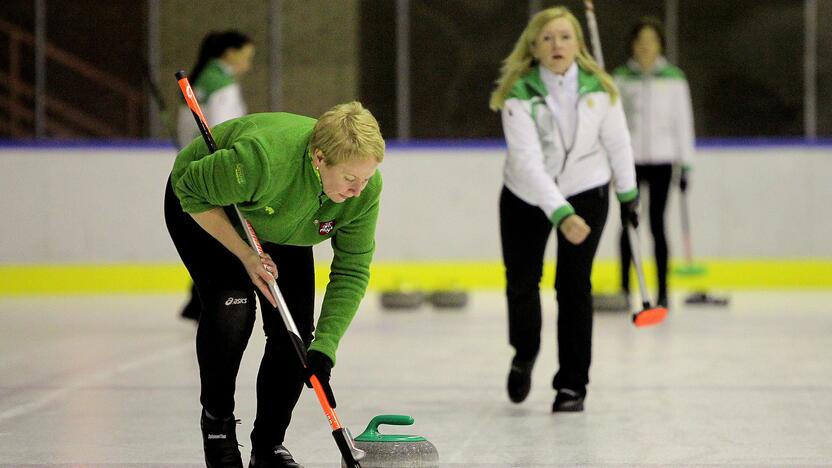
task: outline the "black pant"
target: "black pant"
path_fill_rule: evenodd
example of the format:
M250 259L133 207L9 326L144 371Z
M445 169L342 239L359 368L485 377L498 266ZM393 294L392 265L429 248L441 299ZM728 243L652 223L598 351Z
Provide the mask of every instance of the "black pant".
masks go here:
M591 232L582 244L574 245L565 239L561 232L557 231L557 259L555 285L558 308L557 332L560 367L552 382L555 389L567 388L584 394L589 380L589 368L591 359L592 321L591 274L594 258L607 217L609 188L605 185L569 197L568 201L591 228ZM506 272L510 345L515 348L517 360L533 360L540 350L541 312L539 289L546 244L553 226L541 209L525 203L504 186L500 199L500 219L503 256Z
M179 254L190 274L198 291L202 306L196 337L196 349L200 372L202 406L214 417L228 417L234 412L235 382L244 351L253 330L256 315L255 292L260 298L266 344L257 379L257 412L251 437L253 449L261 451L282 443L295 405L303 387L304 377L301 366L279 313L255 288L241 262L220 243L198 225L188 213L184 214L168 180L165 198L165 217L168 230ZM265 242L261 246L275 261L279 274L277 283L304 342L310 344L314 328L314 265L312 248L281 245ZM237 216L229 209L229 217L233 222Z
M658 298L667 298L668 247L665 230L665 212L672 174L672 164L660 164L658 165L636 165L636 176L639 187L645 184L649 187L649 214L650 228L654 243L654 250L658 280ZM621 285L623 291L629 292L629 274L632 255L626 229L623 229L620 241L621 263Z

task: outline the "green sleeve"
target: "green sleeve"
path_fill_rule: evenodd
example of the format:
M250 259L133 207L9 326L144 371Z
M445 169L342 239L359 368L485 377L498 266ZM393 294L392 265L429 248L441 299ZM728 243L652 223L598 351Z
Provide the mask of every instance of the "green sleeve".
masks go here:
M620 203L625 203L633 200L637 198L638 194L638 188L636 187L629 191L625 192L617 193L617 198Z
M269 186L269 161L266 153L256 141L240 134L238 126L222 124L213 131L220 149L210 155L203 140L196 140L184 148L178 155L171 175L173 189L180 201L183 211L190 213L203 212L215 207L256 201Z
M315 339L309 349L325 353L335 365L336 360L336 352L340 341L350 324L366 291L370 275L370 267L375 247L375 232L379 209L380 177L379 186L373 199L362 213L348 225L338 230L331 240L334 254L328 283L321 310L321 314L316 326Z
M567 203L556 209L550 217L550 220L555 228L559 228L560 224L569 216L575 214L575 211L571 204Z

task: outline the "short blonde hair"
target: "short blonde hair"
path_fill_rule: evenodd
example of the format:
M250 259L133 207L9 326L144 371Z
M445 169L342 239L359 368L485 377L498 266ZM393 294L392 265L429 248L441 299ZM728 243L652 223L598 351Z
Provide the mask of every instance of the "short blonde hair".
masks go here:
M532 53L537 37L546 24L555 19L565 18L572 24L578 41L579 49L575 59L580 67L596 76L599 80L603 89L611 96L612 103L618 96L618 91L611 77L594 60L588 50L580 23L568 8L559 6L543 10L536 14L529 22L516 43L513 50L503 62L501 69L501 75L497 82L497 86L491 95L489 105L490 109L496 111L502 108L515 83L533 67L538 65Z
M374 158L379 163L384 159L385 145L377 120L358 100L334 106L319 118L314 128L310 143L312 150L320 150L324 156L324 163L328 166L333 166L346 161Z

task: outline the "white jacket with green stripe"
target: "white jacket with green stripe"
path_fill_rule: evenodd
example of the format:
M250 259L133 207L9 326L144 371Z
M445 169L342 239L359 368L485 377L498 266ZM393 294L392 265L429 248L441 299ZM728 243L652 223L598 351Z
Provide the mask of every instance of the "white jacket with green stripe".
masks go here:
M632 138L635 163L642 165L675 163L689 169L694 153L694 128L689 87L685 76L681 70L667 62L664 57L660 57L651 72L644 72L636 61L632 60L614 70L613 76L620 91Z
M595 75L579 68L578 74L577 126L572 148L567 152L554 116L555 104L540 76L540 68L534 67L516 82L506 99L502 111L503 128L508 148L508 153L504 169L504 185L524 202L540 207L555 227L575 211L565 198L607 184L614 178L614 187L620 202L629 201L637 197L636 179L629 133L620 100L612 101Z
M220 59L214 59L207 64L192 86L203 113L210 127L214 126L231 119L240 117L247 114L247 109L242 95L242 91L229 66L225 65ZM179 109L177 119L177 136L179 147L183 148L201 135L194 121L193 115L187 105L182 105Z

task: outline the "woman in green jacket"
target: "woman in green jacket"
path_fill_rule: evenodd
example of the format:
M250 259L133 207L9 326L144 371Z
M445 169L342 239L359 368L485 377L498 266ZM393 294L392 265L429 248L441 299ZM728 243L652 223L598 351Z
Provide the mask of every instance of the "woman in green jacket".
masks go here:
M256 318L255 295L259 296L267 341L257 380L257 412L253 430L251 466L298 466L282 442L304 382L308 379L297 358L266 283L274 276L308 350L309 369L317 376L329 395L330 368L335 364L337 347L359 306L368 284L382 179L377 169L386 148L375 117L358 102L337 105L317 120L285 113L255 114L228 121L212 129L219 149L210 155L203 141L195 140L178 154L169 180L165 201L166 224L174 243L199 292L202 308L196 339L201 385L203 445L208 466L243 466L235 435L234 396L236 375ZM335 254L316 330L314 322L314 267L312 246L329 239ZM237 206L259 235L265 253L262 257L244 241L240 226L234 225L231 205Z

